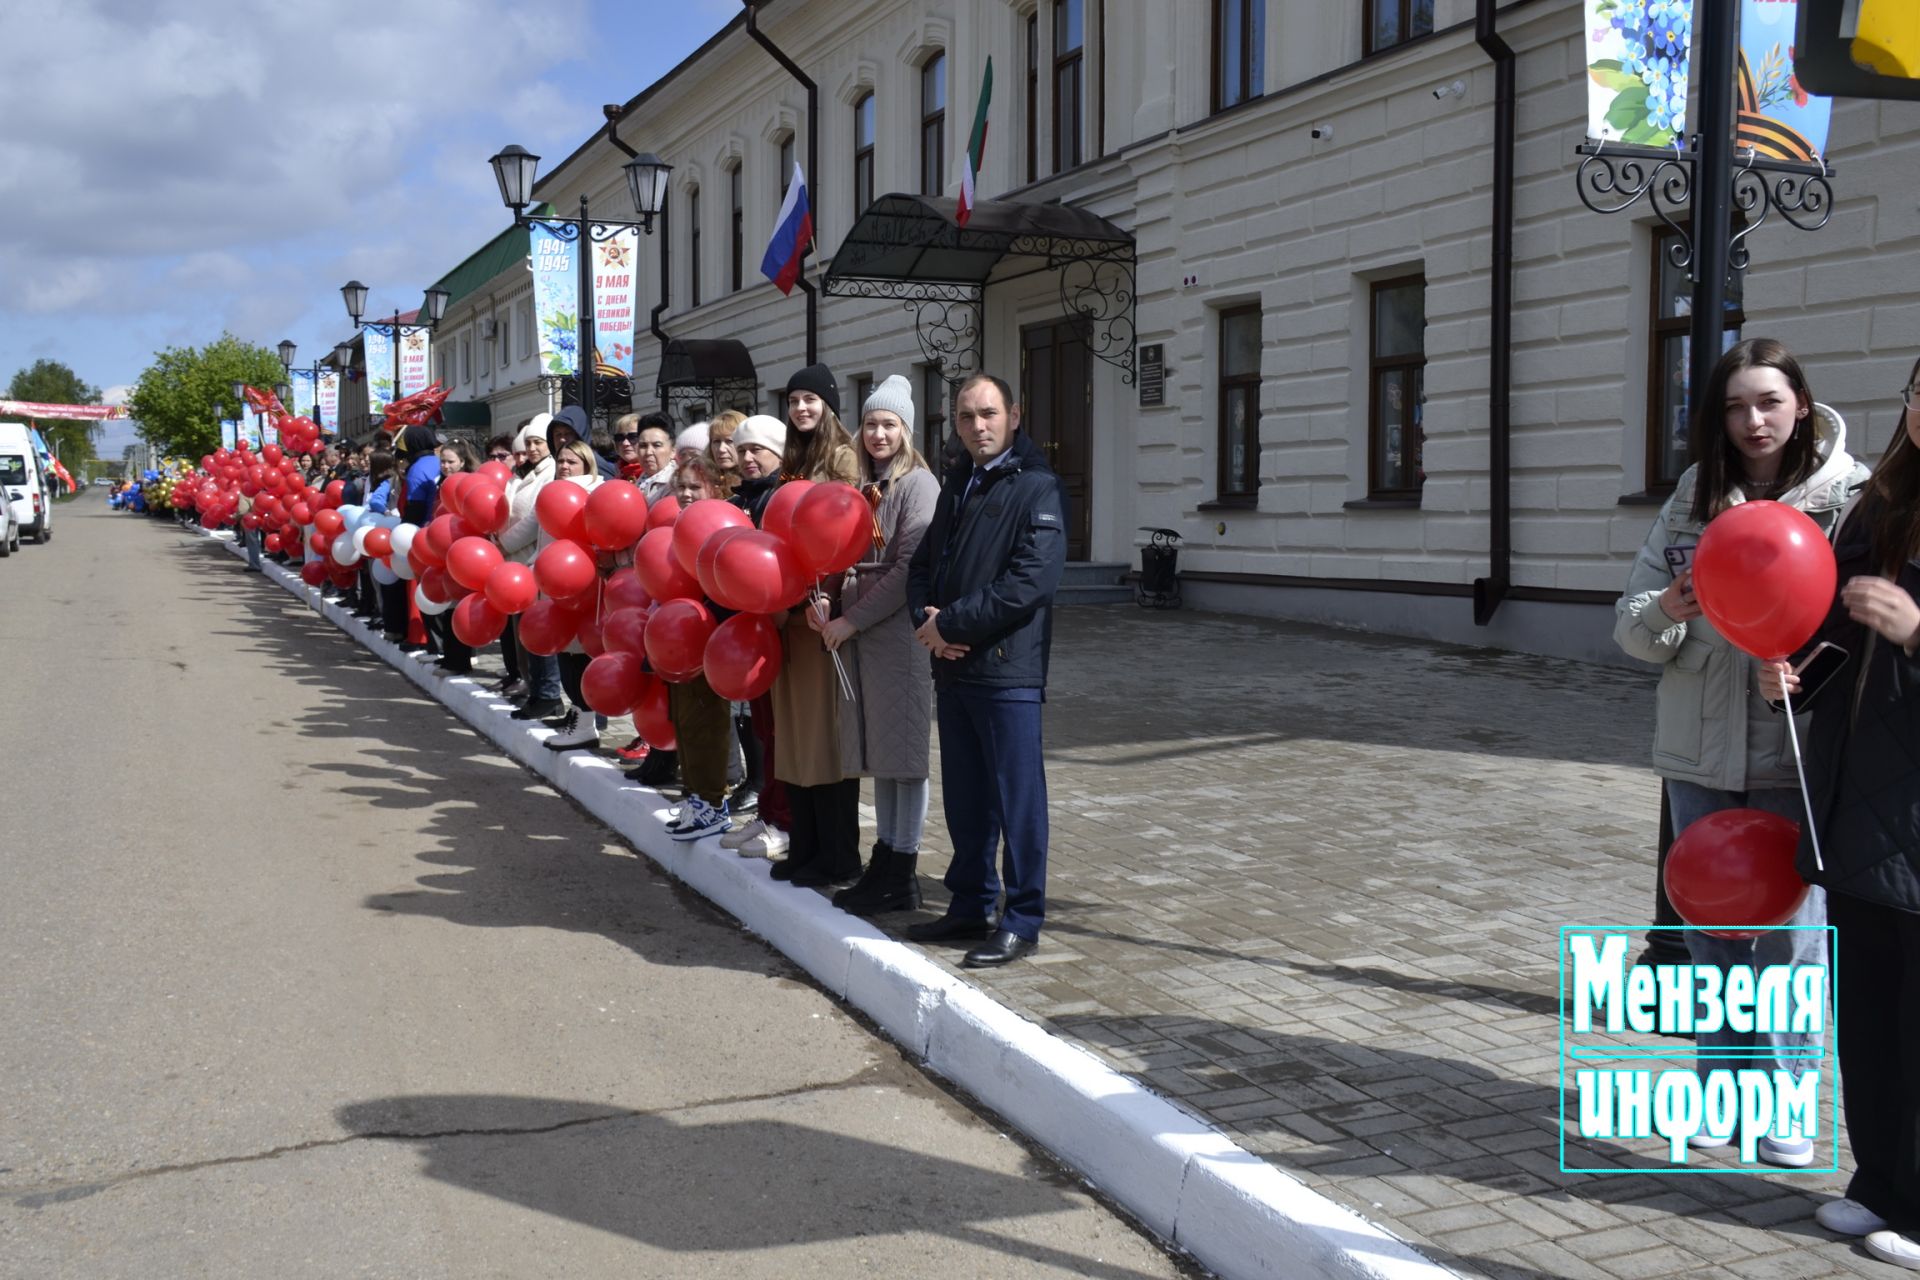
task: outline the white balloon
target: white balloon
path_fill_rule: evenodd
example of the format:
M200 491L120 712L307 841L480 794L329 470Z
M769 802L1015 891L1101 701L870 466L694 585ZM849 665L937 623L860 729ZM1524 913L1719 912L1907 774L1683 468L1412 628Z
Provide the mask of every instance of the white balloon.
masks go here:
M452 602L442 602L434 600L426 594L423 584L416 584L414 595L417 604L421 613L430 616L437 615L445 612L453 607Z
M399 559L406 557L419 530L418 526L403 522L393 528L391 539L394 558Z
M411 580L416 577L410 562L403 556L395 555L390 558L391 571L400 579Z
M347 526L352 527L365 520L367 512L364 506L350 504L337 508Z
M378 559L371 561L370 572L375 582L381 585L392 585L399 580L399 575Z
M382 526L391 530L400 526L403 522L403 516L397 513L383 515L378 515L374 517Z
M352 532L345 534L350 540L356 553L361 557L366 556L366 537L372 530L372 526L349 526Z
M337 535L330 547L331 556L335 563L343 567L348 567L358 562L361 554L354 546L351 537Z

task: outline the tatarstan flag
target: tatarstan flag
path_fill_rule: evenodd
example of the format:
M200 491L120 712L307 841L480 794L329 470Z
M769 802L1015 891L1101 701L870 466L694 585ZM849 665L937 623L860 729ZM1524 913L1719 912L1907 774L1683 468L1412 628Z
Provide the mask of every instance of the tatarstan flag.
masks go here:
M955 220L962 228L967 224L976 201L976 183L983 161L988 129L988 112L993 80L992 64L990 56L986 63L981 90L961 174L961 188Z

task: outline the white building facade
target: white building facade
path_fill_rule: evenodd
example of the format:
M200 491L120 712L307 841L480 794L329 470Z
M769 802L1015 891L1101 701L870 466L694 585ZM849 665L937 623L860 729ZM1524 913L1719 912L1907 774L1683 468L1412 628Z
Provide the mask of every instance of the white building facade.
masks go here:
M817 283L873 199L892 193L953 197L988 57L995 78L980 199L1093 214L1133 241L1120 321L1088 328L1058 269L989 281L977 316L976 363L1014 383L1075 504L1075 558L1133 563L1151 527L1177 530L1188 604L1615 661L1610 606L1661 499L1684 463L1685 275L1661 266L1662 227L1647 208L1605 217L1580 204L1574 180L1585 117L1582 9L1577 0L1531 0L1498 8L1497 31L1516 56L1510 497L1511 587L1486 625L1476 625L1473 595L1495 545L1489 419L1495 73L1474 29L1474 0L1220 0L1175 4L1135 0L781 0L760 6L761 29L818 85L818 167L809 171L818 246L807 273ZM764 408L806 358L805 301L778 293L757 270L794 160L808 160L806 92L736 21L626 106L613 128L623 144L673 164L666 221L641 243L641 310L661 299L660 247L670 260L661 330L672 340L737 340L752 356ZM1779 336L1802 356L1817 394L1847 417L1854 452L1875 458L1899 420L1897 392L1920 345L1920 109L1909 103L1839 102L1830 145L1837 208L1822 231L1761 225L1730 321L1746 336ZM929 445L938 444L945 385L926 315L898 299L819 298L818 356L835 370L850 424L864 388L895 372L913 379ZM437 342L457 397L534 404L523 272L455 299ZM620 149L603 130L540 178L540 200L631 217ZM487 323L510 326L509 360L471 374L459 344ZM662 347L641 328L634 405L651 407Z

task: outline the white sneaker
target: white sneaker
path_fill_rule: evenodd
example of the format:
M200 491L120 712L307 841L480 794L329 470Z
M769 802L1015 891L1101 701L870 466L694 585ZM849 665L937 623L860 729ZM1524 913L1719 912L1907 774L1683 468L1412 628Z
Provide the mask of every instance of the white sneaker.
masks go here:
M599 736L591 716L580 714L576 709L569 712L568 718L543 744L548 750L559 751L597 747L599 742Z
M1756 1155L1763 1162L1780 1167L1797 1168L1807 1167L1813 1163L1815 1151L1812 1141L1806 1138L1777 1139L1768 1134L1757 1140Z
M1868 1234L1865 1239L1865 1247L1868 1253L1880 1260L1905 1269L1920 1270L1920 1243L1898 1232L1882 1229Z
M724 832L730 827L727 818L718 810L698 796L693 796L688 799L680 819L667 829L671 838L679 842L693 841Z
M789 838L785 833L774 827L766 826L762 831L752 837L736 850L742 857L762 857L773 859L783 855L789 847Z
M767 823L757 818L723 836L720 843L723 848L741 850L747 841L767 830Z
M1862 1237L1887 1229L1887 1221L1859 1202L1845 1198L1823 1202L1815 1211L1816 1221L1823 1227L1840 1235L1851 1237Z
M1731 1134L1723 1135L1714 1135L1704 1131L1689 1136L1686 1140L1687 1145L1691 1148L1703 1150L1710 1150L1723 1148L1731 1144L1733 1138Z

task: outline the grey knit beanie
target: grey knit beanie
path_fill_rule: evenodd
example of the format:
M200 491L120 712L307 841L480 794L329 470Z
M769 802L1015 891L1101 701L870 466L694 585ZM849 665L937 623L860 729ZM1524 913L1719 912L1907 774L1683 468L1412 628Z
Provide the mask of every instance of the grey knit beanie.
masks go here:
M889 376L870 393L862 409L862 416L874 410L881 410L893 413L899 417L909 433L915 429L915 412L911 385L904 376L896 374Z

